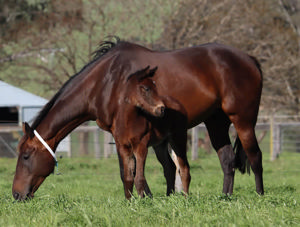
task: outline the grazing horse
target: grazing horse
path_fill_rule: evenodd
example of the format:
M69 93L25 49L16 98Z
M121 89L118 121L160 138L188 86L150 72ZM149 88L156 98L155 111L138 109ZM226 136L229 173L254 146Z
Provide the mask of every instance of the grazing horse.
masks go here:
M224 175L223 193L232 195L235 169L245 172L245 165L247 157L254 173L257 193L264 194L262 172L262 154L258 145L254 129L257 119L262 88L262 73L260 65L256 59L234 48L214 43L171 51L158 52L150 50L142 46L118 40L115 42L103 42L96 54L94 60L88 64L78 73L69 79L65 84L43 109L31 126L25 125L25 134L19 144L19 155L13 187L13 194L16 199L24 199L27 194L32 195L42 182L46 176L52 172L55 164L52 157L35 137L30 136L30 131L37 130L51 148L55 149L59 142L71 131L86 120L95 120L101 128L110 132L114 131L116 126L115 116L117 112L120 100L127 84L127 79L129 75L149 65L159 67L152 78L155 82L157 91L160 96L171 97L183 106L186 112L188 128L193 127L202 122L206 125L212 144L218 155ZM167 184L167 193L174 191L175 175L176 169L172 160L168 153L168 140L165 139L153 145L157 157L163 166ZM232 122L235 126L238 137L236 141L236 153L234 153L228 133L229 126ZM134 166L132 159L123 161L119 154L120 163L126 162L126 166L120 165L121 173L129 172L130 166ZM25 176L24 172L32 170L39 164L46 167L32 175ZM144 182L145 192L149 192L148 183Z
M129 76L123 90L119 90L120 94L117 99L118 104L116 108L111 132L115 139L120 163L121 178L123 182L126 199L130 199L133 191L134 182L139 196L142 197L146 194L151 197L152 195L145 179L144 172L145 162L148 150L146 147L158 144L163 140L167 140L171 145L177 155L181 170L182 181L184 182L184 192L188 194L188 189L190 180L189 167L186 155L187 127L187 119L185 110L183 106L171 97L162 97L157 94L155 82L151 78L154 74L157 68L149 70L149 66L134 73ZM21 200L33 197L34 193L47 176L53 171L54 163L58 162L53 151L58 144L57 141L45 140L32 128L25 122L23 126L24 136L22 139L27 143L20 142L20 151L23 153L19 156L13 188L13 195L15 199ZM49 146L49 152L40 152ZM56 121L60 120L61 116L57 115ZM50 153L54 158L47 159Z

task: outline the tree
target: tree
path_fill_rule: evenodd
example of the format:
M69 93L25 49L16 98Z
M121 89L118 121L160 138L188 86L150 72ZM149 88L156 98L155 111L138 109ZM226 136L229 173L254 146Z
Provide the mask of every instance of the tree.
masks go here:
M32 90L39 91L39 95L43 95L52 94L52 89L56 89L68 77L61 77L66 74L60 74L55 70L57 63L55 58L58 54L66 56L65 54L66 50L58 45L59 38L71 31L80 30L80 26L82 18L82 1L78 0L72 1L72 5L68 0L56 1L28 1L21 1L15 0L13 1L4 1L0 8L1 22L0 26L1 30L0 35L1 38L0 43L1 47L0 56L0 65L6 69L1 76L7 81L26 88L29 86ZM39 89L42 85L49 92L43 92ZM71 53L67 58L72 58Z
M153 47L156 41L162 32L163 22L160 18L167 15L161 11L170 13L172 9L168 5L171 0L166 1L160 0L152 0L145 2L134 0L127 1L117 0L112 1L96 0L85 1L79 0L74 1L62 0L37 1L40 2L47 2L45 6L46 10L39 12L39 20L29 20L27 29L19 34L16 40L2 42L2 49L5 53L0 58L0 64L7 63L8 70L0 72L0 76L4 78L6 81L30 90L34 90L38 94L49 98L69 77L79 71L81 67L91 60L91 55L98 43L106 37L112 35L117 35L126 40L138 41L143 44L148 44ZM162 6L166 10L158 9L158 6Z
M261 62L264 73L264 84L261 109L265 112L279 112L293 114L300 114L299 106L300 94L300 69L299 54L300 56L299 33L296 26L290 18L289 9L291 3L296 1L284 1L280 0L276 2L269 0L264 1L254 0L243 1L229 0L211 0L213 1L201 0L196 1L190 0L180 1L176 10L166 24L165 31L161 40L162 45L172 49L186 46L190 46L208 42L219 42L234 46L248 53L257 57ZM298 4L293 4L293 10L299 14Z
M85 1L84 5L82 0L71 1L65 0L50 0L46 1L39 1L33 6L34 10L28 10L28 1L24 1L25 6L16 5L9 5L9 11L19 12L21 11L30 18L24 23L15 18L16 23L9 24L7 18L2 25L9 27L6 34L13 34L15 38L11 40L9 38L3 39L3 53L0 57L0 64L5 64L8 68L1 75L5 75L4 79L9 82L34 91L37 94L47 97L51 97L62 85L69 77L77 73L87 62L91 61L91 57L97 43L102 40L107 36L113 34L117 34L125 38L138 40L144 42L153 42L160 35L161 31L157 32L159 25L151 26L145 26L151 21L157 24L159 21L158 16L152 18L152 14L158 14L157 6L162 0L157 1L151 0L152 5L147 2L143 2L132 0L125 2L120 0L112 1L97 0ZM81 133L79 137L82 142L80 150L82 154L88 154L88 133ZM16 34L12 32L16 29L22 28ZM42 7L39 7L42 2L46 4ZM15 0L15 4L19 1Z
M72 75L79 71L82 66L91 60L91 54L99 41L110 35L117 35L124 39L142 44L157 49L173 49L201 44L208 42L219 42L234 46L258 58L262 65L264 73L264 84L261 110L266 113L276 112L294 114L299 114L300 84L300 40L299 32L300 10L299 1L295 0L221 0L178 0L174 1L152 0L146 1L130 0L126 1L118 0L109 1L99 0L84 1L80 0L73 1L63 0L17 1L19 0L3 1L0 5L0 65L1 69L0 78L28 89L36 91L40 95L49 97Z

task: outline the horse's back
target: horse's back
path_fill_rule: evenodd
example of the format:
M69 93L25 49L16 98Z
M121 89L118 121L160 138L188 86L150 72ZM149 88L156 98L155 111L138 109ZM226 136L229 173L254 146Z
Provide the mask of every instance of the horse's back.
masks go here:
M159 94L172 97L178 100L185 108L187 112L189 123L191 127L203 121L217 109L222 108L225 112L232 113L237 112L239 108L247 108L251 105L255 110L258 109L262 86L262 79L258 63L257 61L245 53L232 47L215 43L210 43L192 47L169 51L154 51L135 44L125 43L120 46L119 53L120 57L117 65L127 65L131 70L135 71L148 65L152 67L158 67L155 77Z
M157 63L159 68L157 77L158 81L161 85L161 91L179 100L186 108L191 126L195 125L203 121L217 109L221 108L229 114L233 114L237 112L242 108L252 108L256 114L259 105L262 87L262 78L260 69L257 61L245 53L234 48L219 44L212 43L199 46L168 52L164 52L156 54Z

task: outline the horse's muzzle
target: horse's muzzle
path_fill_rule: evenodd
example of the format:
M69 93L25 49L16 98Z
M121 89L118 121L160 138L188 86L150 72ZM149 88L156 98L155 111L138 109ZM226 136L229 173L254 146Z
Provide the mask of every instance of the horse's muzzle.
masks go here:
M15 200L20 201L28 200L33 198L33 195L30 193L29 193L24 196L23 196L19 193L15 191L14 193L13 191L13 196Z
M156 116L159 117L163 117L165 113L165 106L161 105L161 106L156 107L155 112Z

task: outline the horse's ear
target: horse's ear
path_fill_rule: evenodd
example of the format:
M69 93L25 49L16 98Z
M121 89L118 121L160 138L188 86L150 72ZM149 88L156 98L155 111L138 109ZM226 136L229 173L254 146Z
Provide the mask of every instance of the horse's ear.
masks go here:
M148 74L147 73L147 77L153 77L158 68L157 65L155 68L151 69L150 70Z
M141 70L137 71L129 76L127 79L128 82L131 78L135 78L139 81L137 82L140 82L146 78L151 77L153 77L158 67L156 67L152 69L151 70L149 64L148 66Z
M144 80L144 79L149 77L153 77L158 67L157 66L154 68L149 70L150 67L149 66L142 70L143 73L139 75L138 81L140 82L140 81Z
M34 133L32 128L31 128L27 122L23 122L22 127L23 133L29 137L31 140L34 136Z
M150 67L149 65L143 69L137 71L128 76L127 81L128 81L132 78L137 78L140 82L140 78L147 74L147 70L148 71Z
M145 73L149 70L150 66L149 65L143 69L138 72L142 73Z

